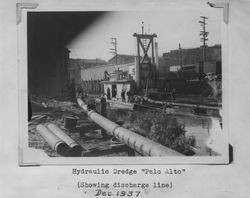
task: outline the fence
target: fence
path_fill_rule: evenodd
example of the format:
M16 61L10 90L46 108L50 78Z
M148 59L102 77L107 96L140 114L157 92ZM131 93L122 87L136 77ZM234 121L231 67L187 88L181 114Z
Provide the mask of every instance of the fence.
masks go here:
M99 94L99 95L103 93L104 91L104 87L102 83L101 85L101 80L90 80L88 81L82 81L82 87L84 91L90 94Z

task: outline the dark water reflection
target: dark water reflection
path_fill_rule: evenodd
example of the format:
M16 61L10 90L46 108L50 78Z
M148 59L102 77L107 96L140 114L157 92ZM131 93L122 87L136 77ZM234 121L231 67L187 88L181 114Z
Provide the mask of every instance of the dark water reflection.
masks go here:
M208 114L204 115L197 115L193 113L190 109L183 108L179 108L177 109L170 109L166 110L171 114L171 117L175 117L179 123L183 124L185 128L186 132L186 136L194 136L196 140L195 148L196 154L196 155L209 156L214 155L218 155L218 153L214 152L213 147L212 143L210 142L214 140L214 138L220 137L220 133L222 133L222 130L220 126L220 121L219 117L215 116L211 116L216 114L213 111L209 117Z

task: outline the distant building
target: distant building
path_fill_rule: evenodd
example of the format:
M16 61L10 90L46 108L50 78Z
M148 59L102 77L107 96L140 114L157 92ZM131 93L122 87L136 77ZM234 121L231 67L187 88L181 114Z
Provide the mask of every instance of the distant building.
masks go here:
M126 63L128 64L110 65L101 65L84 69L81 70L81 79L82 81L97 80L104 80L105 78L105 73L108 74L110 74L117 70L123 71L125 72L127 71L134 79L135 73L135 63Z
M119 64L115 64L115 57L111 58L108 62L108 64L102 64L95 66L86 68L82 68L81 73L81 77L83 90L87 91L88 93L99 94L104 92L107 93L107 90L104 90L104 84L106 89L109 87L111 91L115 89L118 91L117 96L120 96L120 85L124 83L125 88L126 90L129 89L129 85L125 85L126 84L130 84L129 80L130 81L135 80L135 75L136 77L135 70L136 60L135 56L127 55L117 55L117 63ZM116 80L111 83L109 83L112 78L113 75ZM121 72L123 76L123 77L120 76ZM105 81L106 83L102 83L100 82ZM108 84L110 84L110 88L109 86Z
M74 83L76 91L80 91L78 90L81 89L82 86L81 71L83 69L91 68L101 64L107 64L107 62L103 60L99 59L69 59L69 67L70 75L69 73L70 79L70 81Z
M110 74L117 70L120 70L128 73L129 76L130 74L133 79L135 75L135 66L136 62L135 60L135 56L129 55L117 55L118 59L117 64L113 63L115 62L115 56L108 61L108 63L103 64L96 64L95 66L89 67L82 67L81 74L81 79L82 81L97 80L104 80L105 78L105 73L108 74L106 73Z
M135 85L134 81L131 76L129 76L127 71L115 70L110 76L110 78L101 82L104 86L104 92L108 98L109 99L122 100L122 91L124 91L125 100L128 101L128 96L127 92L129 91L132 92L133 86L134 85Z
M93 67L99 65L104 65L109 63L104 60L96 58L97 59L72 59L71 57L70 61L70 65L78 65L82 68L86 68Z
M197 74L205 74L210 73L221 74L221 45L215 45L206 48L206 54L205 61L206 59L204 66L203 65L203 58L202 49L200 48L181 49L181 53L178 49L176 50L172 50L169 52L163 54L163 58L165 59L165 65L163 71L165 70L164 75L168 79L177 78L178 74L181 70L185 78L190 79L197 77L196 73Z
M135 57L137 56L132 55L118 54L117 55L111 58L108 62L110 65L120 64L124 64L131 63L135 61Z

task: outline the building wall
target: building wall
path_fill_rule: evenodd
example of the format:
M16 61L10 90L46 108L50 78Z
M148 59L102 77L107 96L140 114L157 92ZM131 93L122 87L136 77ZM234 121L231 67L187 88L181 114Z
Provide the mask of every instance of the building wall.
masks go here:
M100 95L103 93L103 84L101 84L101 80L91 80L87 81L82 81L82 91L86 92L91 94Z
M73 59L70 59L69 62L69 71L70 81L71 83L73 79L75 82L75 84L76 88L80 86L81 84L81 66L78 62Z
M107 65L99 66L83 69L81 71L81 79L82 81L97 80L103 80L104 78L104 73L106 70L109 74L114 72L114 71L119 69L119 70L131 72L133 71L133 68L135 68L135 63L128 63L130 64L114 65Z
M91 94L102 94L103 92L106 93L106 89L102 83L100 82L104 80L104 72L106 71L110 74L114 73L114 71L118 70L127 71L129 75L130 73L133 79L135 79L135 63L128 63L130 64L114 65L102 65L94 67L92 67L84 69L81 70L81 81L83 90L86 91ZM118 93L120 98L121 97L120 94L121 94L119 90ZM112 91L111 87L110 88Z
M49 49L41 51L37 50L36 53L30 53L33 55L29 58L28 67L28 82L29 94L41 95L50 97L63 98L68 96L69 82L69 50L63 47L52 47Z
M167 69L167 64L163 57L158 57L159 63L158 70L158 74L157 74L159 79L164 79L166 75L167 71L168 67Z
M216 66L217 62L221 62L221 45L214 45L216 46L207 47L206 50L206 61L203 70L204 73L208 73L213 72L211 73L216 73ZM182 49L181 52L182 56L181 57L181 61L182 65L186 65L195 64L196 68L196 73L199 73L199 64L202 60L203 62L202 52L203 52L201 48L193 48L189 49ZM163 54L163 56L166 61L166 69L165 67L166 75L164 76L168 77L169 75L170 70L170 66L176 66L180 65L180 61L179 50L171 50L170 52L166 53Z
M205 74L208 73L216 73L216 62L205 62L204 68L204 72Z

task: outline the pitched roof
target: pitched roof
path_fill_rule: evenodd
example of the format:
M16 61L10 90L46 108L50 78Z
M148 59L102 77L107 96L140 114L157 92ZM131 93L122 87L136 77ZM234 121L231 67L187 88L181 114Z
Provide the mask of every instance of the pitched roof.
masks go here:
M104 60L100 59L96 58L98 59L70 59L69 62L70 66L74 67L77 66L81 68L87 68L99 65L104 65L108 63Z
M114 56L108 61L111 65L112 64L124 64L131 63L135 61L135 57L137 56L133 55L128 55L122 54L118 54ZM117 58L117 63L116 62L116 56Z

